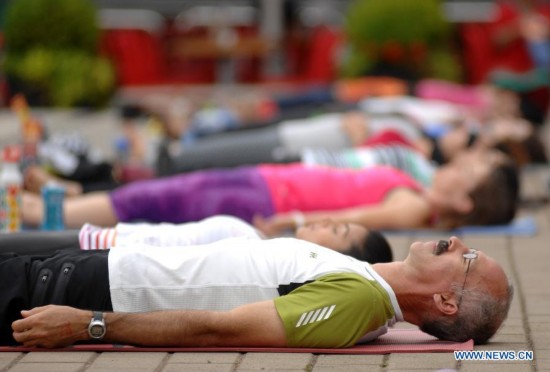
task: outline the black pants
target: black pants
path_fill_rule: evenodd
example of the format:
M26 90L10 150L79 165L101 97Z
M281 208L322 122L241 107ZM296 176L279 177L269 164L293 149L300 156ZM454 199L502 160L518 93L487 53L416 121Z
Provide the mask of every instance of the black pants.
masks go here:
M82 309L105 311L112 311L112 306L109 289L108 268L108 251L85 251L70 249L66 249L49 256L23 256L12 253L0 253L0 345L12 345L17 344L12 336L11 322L21 318L20 311L49 304L66 305Z
M5 252L16 253L19 255L50 255L61 249L71 249L80 250L79 239L79 230L47 231L31 230L27 231L15 232L7 234L0 234L0 252Z
M227 132L209 136L199 140L194 144L172 154L168 147L159 148L159 157L157 165L157 174L163 176L210 168L225 168L264 163L278 163L298 160L297 158L287 159L278 155L277 148L281 148L278 126L231 132Z

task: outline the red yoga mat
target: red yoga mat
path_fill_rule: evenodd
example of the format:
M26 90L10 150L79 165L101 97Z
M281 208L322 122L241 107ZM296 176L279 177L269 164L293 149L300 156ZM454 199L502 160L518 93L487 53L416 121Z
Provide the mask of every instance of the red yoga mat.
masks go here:
M329 349L321 348L274 348L252 347L137 347L128 345L106 344L81 344L59 349L30 348L21 346L11 347L0 347L0 352L75 351L114 352L118 351L133 352L146 352L151 351L160 352L255 352L334 354L378 354L401 353L416 353L466 351L473 350L473 340L463 342L441 341L432 336L415 329L390 329L388 333L369 343L348 348Z

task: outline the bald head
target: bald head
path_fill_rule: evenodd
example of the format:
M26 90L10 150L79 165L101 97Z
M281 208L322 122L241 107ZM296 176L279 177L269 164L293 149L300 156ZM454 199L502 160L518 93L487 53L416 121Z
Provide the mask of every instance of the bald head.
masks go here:
M495 275L484 285L466 287L462 288L460 284L452 286L457 297L462 298L457 312L452 315L436 314L428 314L420 325L420 329L441 339L462 342L473 339L475 344L484 344L495 334L507 317L513 296L513 287L500 267L496 265L494 271Z

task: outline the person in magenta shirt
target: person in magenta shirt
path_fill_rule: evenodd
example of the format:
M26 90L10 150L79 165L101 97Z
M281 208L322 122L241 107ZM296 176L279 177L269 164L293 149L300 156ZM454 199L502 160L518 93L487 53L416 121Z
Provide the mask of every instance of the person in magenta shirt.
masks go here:
M438 170L430 187L424 188L407 175L393 168L383 167L355 170L324 167L308 167L301 164L262 165L220 170L205 170L163 178L136 182L120 187L109 193L99 192L66 199L64 205L65 223L67 227L77 227L85 223L110 226L120 221L182 222L195 221L217 214L232 215L253 223L268 235L275 235L304 223L315 222L329 218L341 222L358 223L368 228L393 229L437 226L448 227L469 224L496 224L509 222L514 216L517 202L518 184L516 171L505 156L495 151L479 151L459 156L454 161ZM37 195L25 194L23 198L23 220L29 225L40 225L43 213L42 200Z

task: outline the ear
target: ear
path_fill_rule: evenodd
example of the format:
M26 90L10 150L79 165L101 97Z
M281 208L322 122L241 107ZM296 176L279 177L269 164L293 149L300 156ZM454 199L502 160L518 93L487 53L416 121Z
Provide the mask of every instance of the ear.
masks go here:
M450 292L445 293L437 294L432 295L436 306L439 311L446 315L453 315L458 311L458 307L456 297L454 293Z

